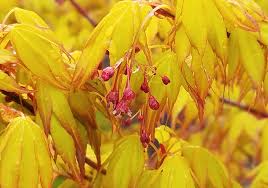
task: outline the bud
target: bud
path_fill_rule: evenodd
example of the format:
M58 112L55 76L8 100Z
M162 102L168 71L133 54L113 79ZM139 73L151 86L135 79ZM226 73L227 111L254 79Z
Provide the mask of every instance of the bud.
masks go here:
M140 114L138 117L138 121L141 121L139 122L143 121L144 118L143 115Z
M123 121L123 123L125 126L129 126L131 124L131 120L132 119L128 118L127 119Z
M170 83L170 79L166 76L163 76L162 78L162 82L166 85Z
M140 140L144 147L147 147L147 144L149 144L150 140L148 133L145 133L147 132L143 129L142 128L140 135Z
M167 152L164 145L162 144L160 144L160 150L162 154L166 154Z
M135 97L135 92L133 90L132 91L130 87L127 87L124 91L123 95L123 99L125 100L129 100L129 101L134 99Z
M103 69L101 76L101 77L104 81L108 81L114 74L114 68L112 67L105 67L107 68Z
M149 96L149 104L150 108L154 110L158 110L160 105L159 104L157 100L152 96Z
M106 97L107 103L111 103L115 105L118 103L119 99L119 93L120 92L116 91L113 90L109 92Z
M121 99L117 105L116 104L115 113L117 115L130 114L131 112L130 110L128 101Z
M150 92L149 91L149 88L148 83L146 79L144 79L144 81L141 86L140 89L146 93Z

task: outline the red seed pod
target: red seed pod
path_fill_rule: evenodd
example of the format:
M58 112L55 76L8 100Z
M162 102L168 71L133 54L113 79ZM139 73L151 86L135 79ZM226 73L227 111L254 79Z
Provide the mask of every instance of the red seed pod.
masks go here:
M123 125L127 126L131 125L131 120L132 119L128 118L123 121Z
M115 113L116 115L120 115L127 114L131 113L129 106L129 105L128 101L122 99L122 101L121 99L117 105L116 104Z
M111 103L115 105L118 103L119 99L119 92L115 90L111 90L107 95L106 97L107 103Z
M144 81L141 86L140 88L143 92L148 93L149 91L149 89L148 82L145 78Z
M149 104L150 108L154 110L158 110L160 106L157 100L151 95L149 97Z
M138 121L142 122L144 120L144 116L140 114L138 117Z
M140 135L140 140L144 147L147 147L147 143L148 145L150 141L150 138L148 134L149 133L145 133L147 132L143 129L142 128Z
M162 78L162 82L166 85L170 83L170 79L166 76L163 76Z
M133 90L132 91L130 87L127 87L124 91L123 95L123 99L125 100L129 100L129 101L134 99L135 97L135 92Z
M101 77L104 81L108 81L114 74L114 68L112 67L105 67L107 68L103 69L101 76Z
M162 154L168 153L167 152L164 145L162 144L160 144L160 150Z

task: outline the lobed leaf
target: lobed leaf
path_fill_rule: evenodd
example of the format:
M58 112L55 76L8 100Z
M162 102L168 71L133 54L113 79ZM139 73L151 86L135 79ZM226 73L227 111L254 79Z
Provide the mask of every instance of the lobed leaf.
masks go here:
M91 34L83 51L78 61L74 75L73 82L74 85L79 87L85 83L96 70L102 59L107 49L109 51L110 63L113 65L128 51L134 41L134 38L138 30L141 25L142 16L141 15L142 9L148 5L143 5L138 2L126 0L118 3L112 8L110 12L98 25Z
M51 163L50 156L47 143L45 136L42 131L30 118L26 117L20 117L14 119L9 125L1 137L0 142L0 186L4 188L23 187L36 188L40 183L42 188L47 188L51 187L52 175L52 168Z
M109 158L109 163L107 169L107 173L104 177L103 183L103 187L115 188L119 187L122 188L126 188L130 186L134 186L137 182L138 177L143 170L144 162L144 156L143 147L138 136L136 135L130 135L119 140L116 144L114 150Z
M24 93L28 93L31 91L21 87L18 83L17 84L15 80L8 75L2 71L0 71L0 90L8 91L9 92Z

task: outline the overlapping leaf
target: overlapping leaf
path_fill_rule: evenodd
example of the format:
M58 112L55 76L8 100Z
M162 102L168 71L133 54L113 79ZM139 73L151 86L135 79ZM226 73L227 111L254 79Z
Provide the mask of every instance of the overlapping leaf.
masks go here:
M23 63L32 73L41 78L52 83L57 86L62 87L68 87L68 82L70 83L71 78L64 64L60 47L48 38L46 33L42 31L42 29L34 27L27 25L16 25L10 33L11 42L17 53L18 57Z
M0 89L6 91L10 92L23 93L27 93L31 91L21 87L18 83L17 84L15 80L8 75L2 71L0 71Z
M134 41L137 32L141 25L141 13L143 9L148 9L148 5L143 5L138 2L129 1L127 0L118 3L112 8L110 12L98 25L91 34L83 51L77 65L74 76L73 82L75 86L81 86L94 72L96 70L107 49L109 51L111 64L113 64L123 56L129 49Z
M51 187L52 175L52 169L48 147L46 139L40 127L33 122L30 118L26 117L20 117L13 120L5 131L1 136L0 147L0 185L4 188L23 187L36 188L40 184L42 188L47 188Z
M107 173L105 176L103 181L104 187L115 188L119 187L124 188L135 185L139 175L140 175L143 170L144 162L144 156L143 147L137 135L130 135L118 141L113 152L109 158L109 163L107 169Z
M205 149L200 147L194 146L188 146L186 145L182 147L182 155L188 160L196 178L197 178L198 184L201 187L207 187L208 185L212 185L212 187L222 188L226 188L230 187L231 182L224 166L219 160Z
M80 178L80 172L77 164L76 157L76 150L74 141L72 137L62 126L59 121L55 116L56 115L52 115L51 120L51 124L50 133L53 140L56 151L68 165L75 177L78 181Z
M150 187L163 188L167 187L174 188L178 187L183 188L195 188L195 185L194 180L191 174L191 170L190 167L185 159L186 158L184 158L180 156L177 155L173 156L169 156L165 158L163 163L160 167L159 169L155 170L146 171L142 174L141 179L137 187L143 188L144 187L148 188Z

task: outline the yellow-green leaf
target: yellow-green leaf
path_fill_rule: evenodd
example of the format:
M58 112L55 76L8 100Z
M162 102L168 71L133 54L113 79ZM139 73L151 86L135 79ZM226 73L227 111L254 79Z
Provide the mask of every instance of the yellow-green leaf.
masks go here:
M264 78L264 73L266 64L265 61L264 52L262 48L255 37L253 35L246 31L240 30L238 30L238 32L240 55L243 65L246 71L254 82L259 85L261 85L261 83Z
M213 187L222 188L226 188L230 187L231 182L227 173L227 171L222 163L214 156L208 151L206 149L196 146L192 146L186 145L182 147L182 155L189 161L192 171L193 169L194 174L198 181L198 185L200 185L200 187L205 187L209 182Z
M107 169L107 173L103 181L104 187L111 188L126 188L135 185L137 180L139 176L143 170L144 162L144 154L143 147L141 143L138 135L130 135L119 140L116 144L114 150L109 159L109 163Z
M191 44L197 49L200 54L203 54L207 41L207 32L206 21L204 16L193 16L193 12L197 15L204 15L205 12L202 1L190 0L186 0L188 1L184 1L182 15L182 23L189 38Z
M224 63L226 61L227 45L227 36L225 24L222 16L215 5L213 1L214 0L204 0L203 2L205 13L207 19L206 24L207 22L207 34L208 40L212 48L221 59Z
M80 169L83 174L84 169L85 155L86 146L83 140L83 136L80 133L79 128L70 108L67 97L62 90L60 90L56 88L52 88L48 91L52 102L52 106L53 112L58 119L62 126L73 138L75 142L77 154L77 158L80 168Z
M13 63L17 61L17 60L14 54L12 54L12 52L8 50L4 49L0 49L0 64L7 63L7 62L11 62Z
M185 61L185 60L190 54L191 47L191 43L190 42L183 26L181 25L176 32L175 41L175 48L177 57L180 64Z
M25 10L20 8L16 8L15 7L14 12L17 22L27 24L39 27L43 27L44 29L48 29L48 25L43 21L43 19L34 12L33 11Z
M41 31L41 30L28 25L16 25L10 33L11 35L11 40L12 44L16 51L18 57L23 63L32 73L41 78L50 82L51 83L56 85L60 87L68 87L68 84L71 80L70 76L64 64L63 59L61 53L61 48L56 44L46 37L46 33Z
M38 184L41 184L43 188L47 188L51 187L52 175L52 168L51 164L49 151L47 143L45 136L40 127L33 122L30 118L26 117L20 117L13 120L0 138L0 182L0 186L4 188L22 187L33 188L38 187Z
M257 168L256 166L257 170L256 168L257 174L255 178L254 178L250 186L250 188L267 188L268 186L268 179L267 181L268 173L268 162L265 162L261 163Z
M53 140L56 151L61 157L63 160L63 161L67 163L72 172L78 180L80 174L79 169L77 165L76 156L76 150L74 141L72 137L61 125L58 119L53 115L52 114L51 121L50 133Z
M47 94L51 86L45 82L41 81L43 80L38 80L37 83L36 87L36 91L35 96L38 109L39 112L44 126L45 133L48 134L50 128L50 124L52 111L52 101L50 97L51 96Z
M23 88L18 84L17 84L15 80L2 71L0 71L0 89L6 91L11 92L22 93L26 93L30 92L30 91L24 88Z
M138 2L126 0L117 3L111 10L109 14L105 17L101 21L91 34L83 51L78 61L75 72L73 80L73 84L79 87L87 81L97 68L107 49L109 52L111 64L113 64L117 61L128 51L132 44L135 36L138 31L139 27L140 27L143 7L148 7L148 5L143 5Z
M189 165L185 159L185 158L178 156L174 155L176 156L170 156L166 158L161 166L158 170L159 172L160 170L160 174L156 180L155 185L155 186L161 188L168 187L195 188L194 181L192 177L191 172Z

